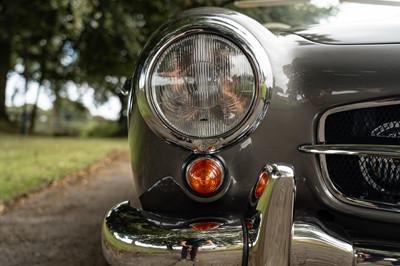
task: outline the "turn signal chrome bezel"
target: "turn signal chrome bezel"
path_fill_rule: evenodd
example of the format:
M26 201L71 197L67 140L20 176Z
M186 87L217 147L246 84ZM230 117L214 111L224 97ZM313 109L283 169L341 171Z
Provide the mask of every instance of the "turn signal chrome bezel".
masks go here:
M222 161L218 158L214 156L201 156L190 160L186 165L184 173L184 180L185 186L189 195L193 199L203 202L209 202L217 199L221 197L227 189L227 177L226 169Z

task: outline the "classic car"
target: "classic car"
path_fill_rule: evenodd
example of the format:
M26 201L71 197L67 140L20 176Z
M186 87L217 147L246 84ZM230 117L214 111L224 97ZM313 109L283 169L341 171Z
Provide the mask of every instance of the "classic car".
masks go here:
M369 1L351 14L370 10L361 20L346 23L322 17L324 23L293 28L279 20L273 28L240 12L227 8L196 8L176 15L154 33L142 53L134 74L124 87L129 92L129 140L135 197L118 204L107 213L103 225L102 239L103 253L111 265L175 265L192 261L198 265L400 265L400 22L398 1ZM259 14L278 1L237 1L236 6L247 6ZM280 1L294 5L312 5L314 1ZM377 12L385 19L377 19Z

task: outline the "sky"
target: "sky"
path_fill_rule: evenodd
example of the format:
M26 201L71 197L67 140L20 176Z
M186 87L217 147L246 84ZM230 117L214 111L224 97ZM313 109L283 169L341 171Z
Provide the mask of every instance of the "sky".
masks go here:
M110 97L108 101L103 104L97 106L93 99L94 90L89 88L84 90L86 92L82 94L82 91L72 83L67 85L68 87L68 98L73 101L77 101L81 97L80 101L90 112L92 116L101 116L107 119L116 120L119 118L119 113L121 106L119 99L115 96ZM6 90L6 106L22 106L25 102L29 104L34 104L36 97L38 88L38 84L30 84L28 92L25 98L22 92L25 86L25 81L16 74L11 74L8 78ZM38 101L38 105L41 109L48 110L52 108L52 97L50 97L42 90ZM16 94L12 101L12 97L17 87L20 93Z
M322 23L345 23L361 21L370 21L384 19L400 19L400 0L380 0L381 3L387 2L393 4L392 6L379 5L371 4L362 4L356 2L363 2L362 0L341 0L342 4L340 5L338 14L335 16L330 18ZM310 2L317 4L319 6L324 6L337 5L341 2L338 0L314 0ZM366 0L365 2L378 2L380 1ZM397 6L393 5L397 3Z

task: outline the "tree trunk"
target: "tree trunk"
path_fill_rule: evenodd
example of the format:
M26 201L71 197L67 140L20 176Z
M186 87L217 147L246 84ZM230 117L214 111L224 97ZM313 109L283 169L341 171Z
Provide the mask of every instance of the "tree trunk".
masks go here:
M11 49L11 45L9 41L7 40L0 40L0 120L4 120L9 121L9 119L6 110L6 93L7 75L10 69Z
M30 115L29 131L29 135L31 135L34 133L36 120L37 112L37 108L38 100L40 95L41 89L41 83L39 83L35 101L33 104L32 109Z
M45 74L45 70L42 70L42 72L40 78L38 82L38 88L35 101L33 104L30 116L29 133L31 135L34 133L35 129L36 120L37 114L37 108L39 97L41 92L41 88L43 83ZM43 65L42 66L43 68Z
M117 96L121 104L121 108L118 121L119 125L119 130L118 135L123 136L127 135L128 128L127 127L127 111L126 107L127 103L127 96L125 96L120 93L118 93Z
M20 120L20 133L21 135L25 135L28 133L27 130L28 114L27 107L26 96L28 89L29 83L28 78L25 71L23 76L25 80L24 97L24 104L22 108L22 112Z
M60 94L59 96L60 89L59 85L57 81L55 81L53 85L54 87L55 101L54 99L53 105L52 116L53 120L52 122L53 130L52 134L55 136L59 136L63 134L61 124L61 105L60 107L61 103Z

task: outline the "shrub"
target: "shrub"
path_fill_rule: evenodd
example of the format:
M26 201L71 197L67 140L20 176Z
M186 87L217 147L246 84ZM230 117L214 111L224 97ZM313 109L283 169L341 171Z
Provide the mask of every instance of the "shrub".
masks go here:
M121 130L120 126L119 126L118 122L114 121L107 121L105 122L92 122L85 126L81 128L80 135L83 137L116 137L120 136Z

